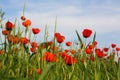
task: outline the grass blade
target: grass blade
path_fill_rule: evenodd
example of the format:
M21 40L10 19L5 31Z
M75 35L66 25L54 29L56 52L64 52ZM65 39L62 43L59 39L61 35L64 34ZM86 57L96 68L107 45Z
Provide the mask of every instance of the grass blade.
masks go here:
M82 46L83 42L77 30L76 29L76 33L81 46Z

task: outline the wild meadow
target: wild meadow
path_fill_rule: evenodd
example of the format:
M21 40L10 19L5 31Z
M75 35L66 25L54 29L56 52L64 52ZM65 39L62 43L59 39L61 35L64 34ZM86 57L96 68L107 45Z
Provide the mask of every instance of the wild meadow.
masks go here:
M53 35L51 40L48 39L46 35L47 28L45 28L45 30L31 26L32 22L31 20L24 15L20 15L19 19L15 19L14 23L8 19L8 21L4 22L4 12L0 11L0 28L2 32L1 31L0 38L0 80L120 80L120 56L119 58L120 51L120 47L115 43L110 43L109 47L104 47L100 48L99 46L100 44L96 40L97 32L94 32L90 29L83 29L81 33L79 30L75 30L76 35L76 39L79 41L75 43L69 40L62 34L56 30L56 24L55 22L54 31L54 35ZM44 41L42 42L37 42L37 38L38 34L41 34L41 30L45 32L44 36ZM62 45L64 44L65 46Z

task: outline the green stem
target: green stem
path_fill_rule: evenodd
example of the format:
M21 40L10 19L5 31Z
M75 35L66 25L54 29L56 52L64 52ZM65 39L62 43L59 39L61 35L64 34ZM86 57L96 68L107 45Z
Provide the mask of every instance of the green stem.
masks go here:
M120 61L118 61L118 70L117 74L118 80L120 80Z
M6 41L6 34L5 36L5 45L4 43L5 47L4 45L5 49L4 47L6 53L7 44Z
M47 42L48 35L47 26L48 25L45 25L44 36L44 41Z
M24 2L23 14L23 17L25 15L25 11L26 5Z
M54 35L56 33L57 21L57 17L56 17L54 30ZM54 37L54 48L55 46L55 35ZM54 49L53 52L54 54Z

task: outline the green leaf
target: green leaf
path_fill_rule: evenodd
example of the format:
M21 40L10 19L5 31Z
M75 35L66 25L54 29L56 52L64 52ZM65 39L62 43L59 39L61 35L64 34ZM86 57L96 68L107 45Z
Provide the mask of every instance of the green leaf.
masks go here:
M56 16L54 29L54 34L56 33L57 23L57 16ZM55 37L53 34L54 38L54 46L56 46L55 43ZM54 54L54 49L53 52Z
M89 42L86 46L85 48L87 48L91 42Z
M76 29L76 33L81 46L82 46L83 42L77 30Z
M93 43L95 41L96 37L96 31L93 38Z

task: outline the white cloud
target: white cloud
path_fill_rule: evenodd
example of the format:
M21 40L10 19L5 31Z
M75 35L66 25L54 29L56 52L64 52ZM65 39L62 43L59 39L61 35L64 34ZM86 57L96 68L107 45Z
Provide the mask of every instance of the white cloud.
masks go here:
M73 5L65 5L58 4L54 2L50 3L41 3L39 2L35 4L36 3L27 3L28 7L29 10L25 10L29 12L27 12L25 13L27 17L31 19L33 23L33 26L39 26L41 27L45 25L46 24L51 28L55 27L54 26L55 20L56 15L58 17L57 20L58 21L57 23L58 29L63 29L60 31L65 32L68 30L72 32L70 33L74 32L75 29L79 29L80 30L84 28L90 28L97 32L97 33L102 34L109 32L119 31L120 29L120 25L119 23L120 19L120 15L118 14L113 16L109 15L109 11L108 14L107 16L107 14L103 15L104 14L100 15L100 14L105 12L105 10L107 10L114 11L110 13L112 13L119 12L120 10L119 8L114 6L109 6L111 5L111 1L106 1L106 3L100 6L95 5L94 0L93 2L90 6L91 9L92 7L91 12L94 14L90 14L86 12L87 10L85 8L79 6ZM97 12L96 13L95 10L100 12L99 13L97 16ZM101 9L99 8L102 7ZM108 6L105 6L106 5ZM44 10L45 9L47 10ZM21 12L20 13L21 15Z
M60 27L64 29L69 30L82 29L86 27L87 28L91 28L98 32L99 33L104 33L113 31L117 31L120 30L120 26L119 28L120 24L119 23L120 19L120 15L112 16L96 16L98 17L94 16L60 16L62 15L56 17L59 17L57 18L58 22L57 22L58 27ZM35 12L31 13L26 13L27 16L32 20L34 25L40 25L38 26L42 25L42 26L46 24L49 26L54 26L56 14L56 12L48 13L50 12L46 13L42 13L42 14L38 12ZM66 14L70 11L68 11L64 9L65 10L61 11L63 10L57 11L57 13L62 12L62 14ZM62 31L64 31L63 29ZM71 11L72 13L72 10Z

